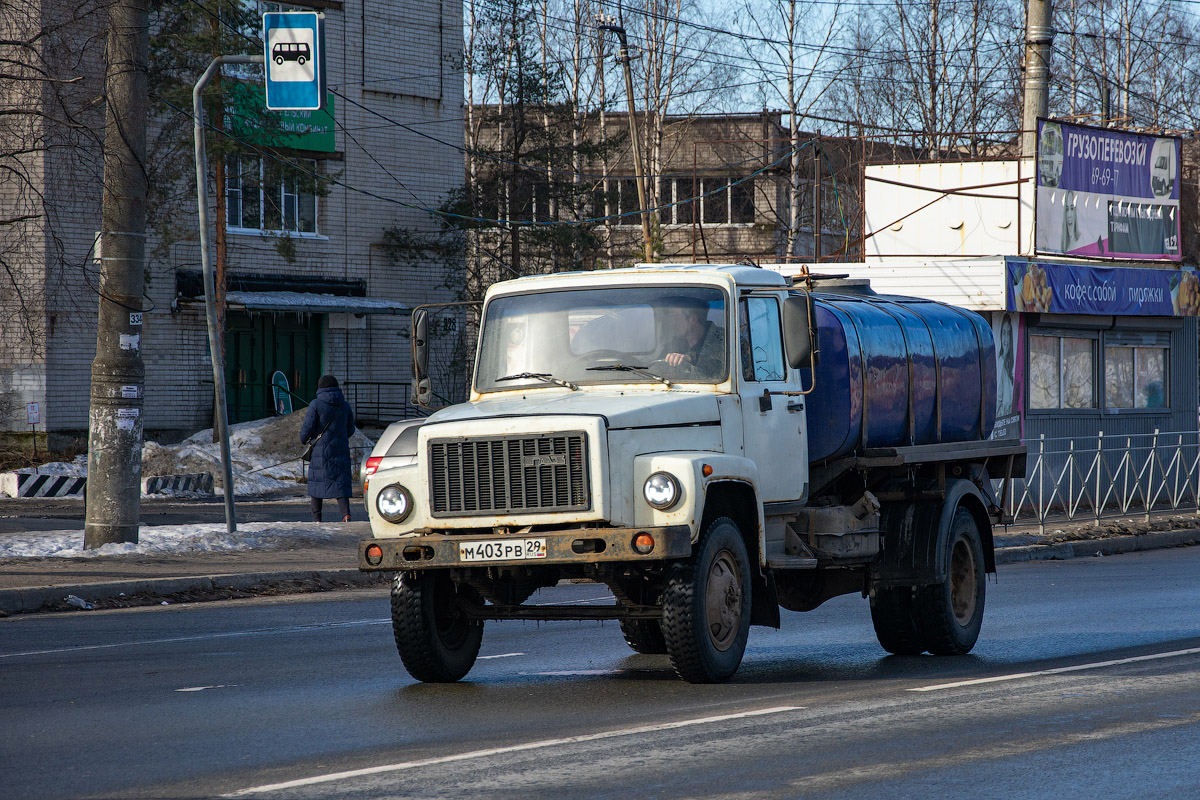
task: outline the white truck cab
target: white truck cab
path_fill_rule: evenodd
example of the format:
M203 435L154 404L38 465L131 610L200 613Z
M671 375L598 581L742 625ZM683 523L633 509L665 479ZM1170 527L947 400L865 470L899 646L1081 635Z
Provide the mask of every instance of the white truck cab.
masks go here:
M816 326L812 297L772 270L730 265L652 265L630 269L527 277L493 285L485 298L470 399L385 435L371 458L381 468L369 476L364 494L374 535L358 548L362 570L394 571L392 609L397 645L407 670L421 681L461 679L476 660L484 619L618 619L629 645L641 652L667 652L681 678L713 682L733 676L743 658L749 624L779 625L779 605L804 610L840 593L871 590L880 554L881 500L863 484L828 491L812 506L805 406L814 381ZM983 475L977 469L968 502L974 534L965 557L975 571L966 591L979 606L959 622L974 645L991 542ZM615 595L613 606L592 608L523 605L532 592L565 579L602 581ZM419 388L427 393L422 334L413 359ZM945 584L949 565L928 570Z

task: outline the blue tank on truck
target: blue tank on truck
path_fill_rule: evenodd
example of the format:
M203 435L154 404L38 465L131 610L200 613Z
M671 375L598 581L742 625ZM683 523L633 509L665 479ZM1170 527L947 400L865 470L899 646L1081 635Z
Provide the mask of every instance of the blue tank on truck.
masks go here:
M989 324L977 313L925 299L878 295L856 287L845 294L829 292L818 286L813 295L817 327L818 358L814 386L808 400L809 461L815 463L874 448L987 440L995 423L996 361L994 340Z

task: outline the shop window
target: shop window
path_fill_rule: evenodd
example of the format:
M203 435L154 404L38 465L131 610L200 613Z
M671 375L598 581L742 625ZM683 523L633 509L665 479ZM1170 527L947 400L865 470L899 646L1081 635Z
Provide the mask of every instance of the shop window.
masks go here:
M1169 387L1167 377L1167 365L1169 361L1169 348L1119 345L1107 345L1105 349L1105 406L1114 409L1153 409L1169 407Z
M1097 339L1072 336L1044 335L1030 335L1029 388L1031 409L1092 409L1097 407L1096 374Z

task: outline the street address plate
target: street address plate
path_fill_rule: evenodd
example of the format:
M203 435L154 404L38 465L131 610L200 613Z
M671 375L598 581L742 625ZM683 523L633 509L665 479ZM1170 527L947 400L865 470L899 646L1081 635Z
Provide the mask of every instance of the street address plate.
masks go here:
M547 557L546 541L543 537L534 539L511 539L459 542L459 561L464 562L483 562L515 560L543 559Z

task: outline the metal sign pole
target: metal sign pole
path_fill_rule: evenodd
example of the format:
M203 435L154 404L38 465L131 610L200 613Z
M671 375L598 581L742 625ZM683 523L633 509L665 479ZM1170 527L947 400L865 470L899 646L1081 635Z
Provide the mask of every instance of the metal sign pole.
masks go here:
M193 105L197 188L201 259L210 355L213 369L217 431L221 452L227 529L230 534L236 532L236 521L234 503L234 485L230 452L224 371L221 355L215 299L215 282L209 254L209 227L205 145L203 125L202 91L223 64L263 64L263 55L224 55L214 59L194 86Z

